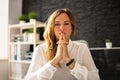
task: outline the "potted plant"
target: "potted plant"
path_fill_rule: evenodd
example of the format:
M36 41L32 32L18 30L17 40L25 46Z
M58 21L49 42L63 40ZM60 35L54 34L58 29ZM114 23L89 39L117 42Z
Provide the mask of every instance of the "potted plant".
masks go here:
M28 30L27 32L28 36L28 42L33 42L34 39L33 28L29 29Z
M35 37L34 37L33 28L32 28L27 31L28 37L28 42L34 42L34 38L37 38L36 39L38 42L39 38L39 34L37 32L36 37Z
M22 14L18 17L19 21L20 25L21 24L26 22L27 18L28 17L24 14Z
M35 22L37 18L37 13L33 12L30 12L28 15L28 16L30 20L30 22Z
M106 48L111 48L112 47L112 43L110 39L106 39L105 41L106 43Z

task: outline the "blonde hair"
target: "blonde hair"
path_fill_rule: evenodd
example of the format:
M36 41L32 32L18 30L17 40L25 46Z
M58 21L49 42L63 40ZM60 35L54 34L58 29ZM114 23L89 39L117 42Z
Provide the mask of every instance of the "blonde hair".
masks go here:
M51 14L52 15L48 18L46 28L44 34L44 38L47 44L46 48L46 52L45 53L47 61L48 61L54 58L56 54L57 48L56 39L54 33L54 24L55 18L61 14L62 13L66 13L68 16L71 22L72 28L72 35L75 34L76 29L75 20L71 12L67 9L59 9L57 10Z

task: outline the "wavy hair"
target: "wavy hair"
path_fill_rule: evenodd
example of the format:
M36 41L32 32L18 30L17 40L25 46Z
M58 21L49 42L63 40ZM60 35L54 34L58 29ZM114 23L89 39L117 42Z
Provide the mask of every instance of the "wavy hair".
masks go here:
M47 61L48 61L54 58L56 54L57 48L56 40L54 32L54 26L55 18L61 14L62 13L66 13L68 16L71 22L72 28L72 34L71 35L75 34L76 29L75 20L71 12L69 12L71 11L65 8L63 9L58 9L52 13L49 17L47 21L47 23L44 34L44 38L47 44L45 53Z

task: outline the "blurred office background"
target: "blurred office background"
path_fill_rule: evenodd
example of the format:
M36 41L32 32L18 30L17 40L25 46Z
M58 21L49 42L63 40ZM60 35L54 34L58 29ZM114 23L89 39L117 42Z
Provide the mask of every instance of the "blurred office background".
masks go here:
M1 67L0 72L4 72L2 73L0 73L0 78L3 80L7 80L8 74L8 56L9 58L7 51L8 53L8 47L7 43L8 35L8 24L11 23L17 23L18 16L17 18L16 14L17 16L19 12L22 13L27 14L32 11L37 13L38 15L37 20L44 22L45 22L50 14L55 10L61 8L66 8L70 9L75 17L77 27L76 32L76 34L73 38L72 36L72 40L85 40L88 42L90 49L92 55L96 65L98 68L100 73L101 80L120 80L120 55L120 0L3 0L5 1L0 1L0 11L1 9L0 22L1 27L0 36L2 37L0 41L0 65ZM112 49L106 49L105 46L105 41L106 39L110 39L112 42ZM3 21L7 23L4 25L2 25ZM10 12L12 16L9 16ZM6 17L9 17L9 19L7 18L6 20ZM96 48L100 48L101 49L96 49Z

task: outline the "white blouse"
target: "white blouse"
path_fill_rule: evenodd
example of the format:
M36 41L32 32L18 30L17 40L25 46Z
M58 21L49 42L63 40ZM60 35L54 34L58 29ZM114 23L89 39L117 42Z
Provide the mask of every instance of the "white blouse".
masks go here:
M46 44L42 44L37 46L35 49L34 53L33 54L33 58L31 63L27 74L25 78L25 80L100 80L98 72L98 70L95 65L93 61L92 57L88 48L87 45L82 43L73 41L69 41L68 48L68 52L70 57L73 58L74 58L75 62L76 62L74 68L71 70L67 67L65 62L61 60L60 63L61 67L55 67L50 64L50 62L47 62L45 58L45 49Z

